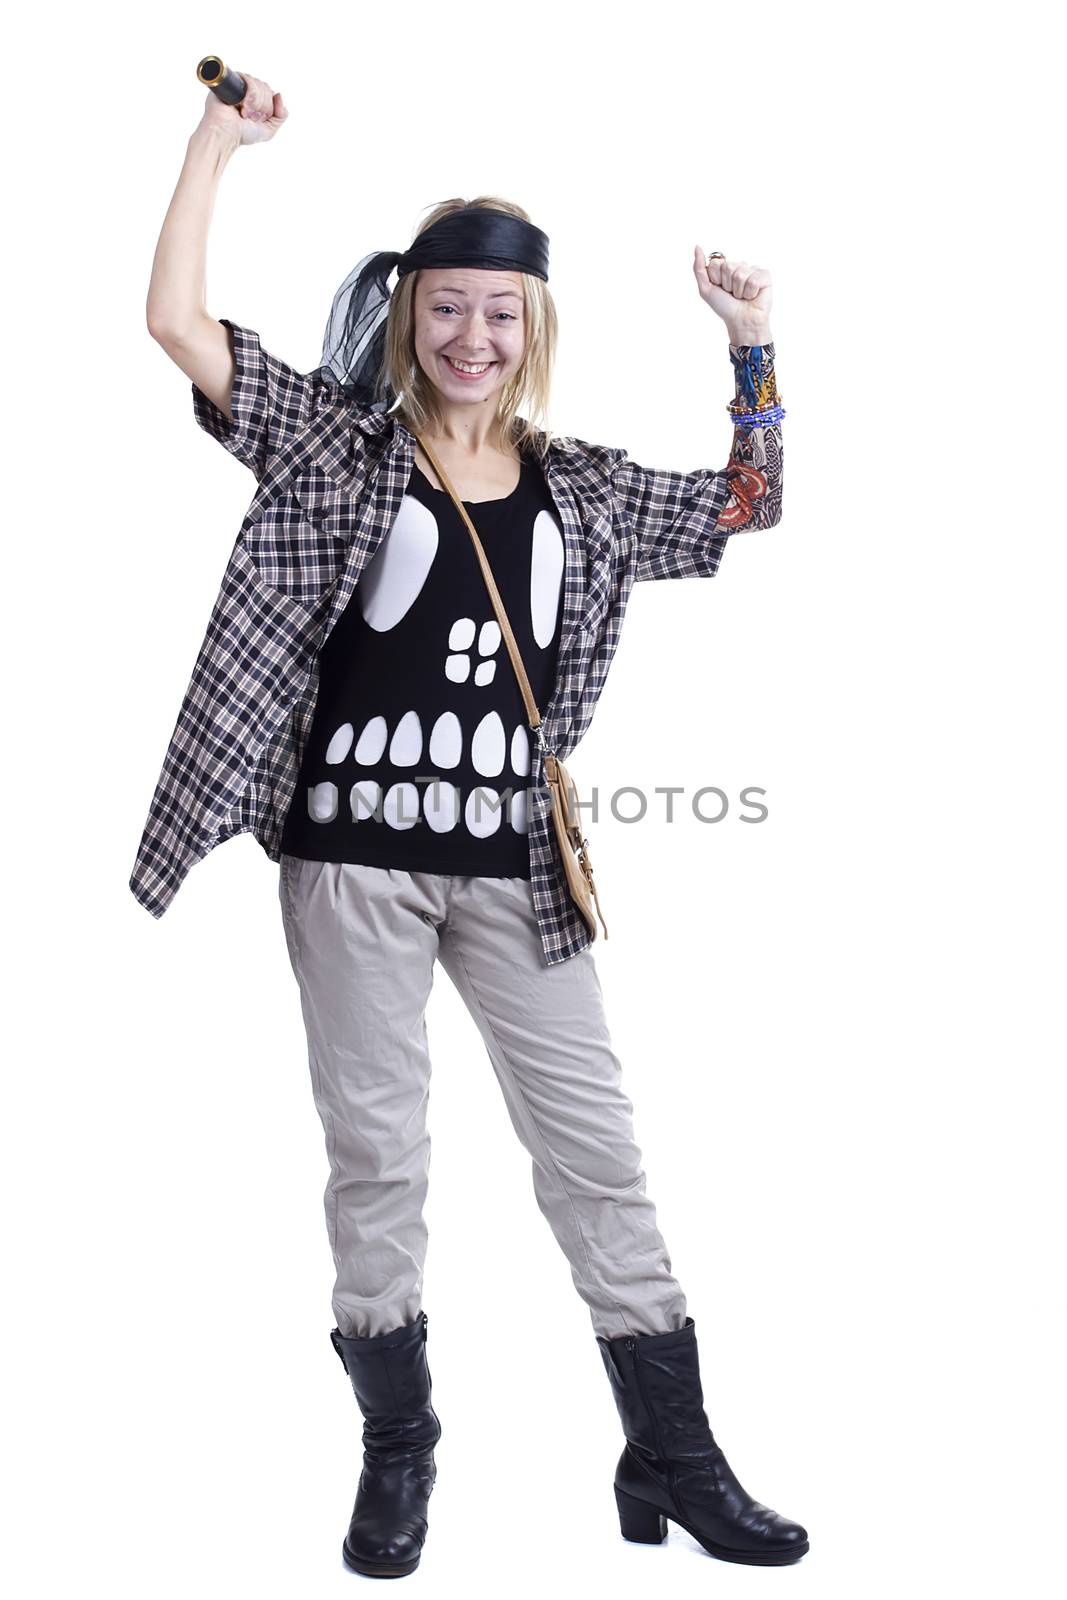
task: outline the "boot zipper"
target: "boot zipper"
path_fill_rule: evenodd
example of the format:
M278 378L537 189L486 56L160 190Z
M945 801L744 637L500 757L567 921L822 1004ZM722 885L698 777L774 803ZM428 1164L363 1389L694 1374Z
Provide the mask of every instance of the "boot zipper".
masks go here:
M670 1492L674 1497L675 1489L674 1470L664 1453L655 1412L648 1402L640 1375L640 1361L636 1339L629 1335L625 1341L631 1354L636 1383L646 1412L651 1421L659 1459L665 1465Z
M626 1346L630 1350L635 1379L645 1411L651 1422L657 1448L657 1452L663 1460L662 1447L654 1414L648 1403L640 1374L640 1362L637 1349L636 1338L627 1336Z

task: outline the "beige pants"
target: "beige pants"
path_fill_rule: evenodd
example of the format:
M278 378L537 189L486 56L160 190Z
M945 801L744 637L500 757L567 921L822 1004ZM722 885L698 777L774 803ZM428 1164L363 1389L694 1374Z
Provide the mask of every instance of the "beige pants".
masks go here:
M414 1321L420 1311L427 1232L423 1217L431 1144L426 1118L431 1072L424 1012L438 958L481 1032L517 1135L531 1157L536 1200L567 1257L576 1288L589 1307L594 1331L608 1337L677 1331L686 1325L686 1302L658 1228L633 1131L632 1112L606 1026L601 989L590 948L552 966L544 962L528 880L439 874L362 865L314 862L282 855L279 888L288 949L300 991L315 1103L325 1130L330 1174L325 1193L327 1227L337 1273L332 1305L337 1326L346 1337L378 1335Z

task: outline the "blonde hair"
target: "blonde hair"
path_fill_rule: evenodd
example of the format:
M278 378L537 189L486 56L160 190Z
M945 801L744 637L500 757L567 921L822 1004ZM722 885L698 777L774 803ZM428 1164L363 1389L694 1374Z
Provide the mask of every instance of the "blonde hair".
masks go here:
M503 389L497 413L502 443L544 455L553 435L546 429L549 394L558 334L557 314L545 280L520 272L524 295L525 350L518 371ZM439 395L418 361L415 346L415 296L422 269L404 274L391 294L378 399L390 387L398 398L394 412L412 432L433 431L444 424ZM480 196L470 201L455 198L439 202L416 230L416 237L448 213L475 208L498 210L527 221L533 220L519 205L495 196ZM534 420L517 415L519 406L528 401Z

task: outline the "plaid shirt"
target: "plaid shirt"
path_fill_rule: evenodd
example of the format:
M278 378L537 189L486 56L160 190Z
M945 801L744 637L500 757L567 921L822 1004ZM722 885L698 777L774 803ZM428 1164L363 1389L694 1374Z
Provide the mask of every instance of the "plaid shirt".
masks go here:
M262 347L257 333L221 318L232 334L236 366L231 421L193 384L196 421L255 474L258 487L238 533L165 757L128 886L156 918L162 917L190 867L221 842L250 831L273 862L281 859L280 839L316 703L319 651L350 599L365 566L394 522L412 471L416 438L402 423L377 409L356 405L322 372L301 375ZM780 425L759 430L769 458L760 472L744 465L746 446L737 428L730 467L680 472L643 468L622 451L567 437L552 440L544 469L565 538L564 590L556 685L550 705L540 707L546 745L565 761L589 726L618 642L631 584L642 579L715 575L730 533L776 522L780 514ZM529 841L532 894L547 964L559 963L590 945L590 934L569 895L548 805L530 806ZM543 786L543 761L536 742L531 746L531 786ZM739 396L740 368L750 348L729 345ZM773 345L766 345L761 358L773 372Z

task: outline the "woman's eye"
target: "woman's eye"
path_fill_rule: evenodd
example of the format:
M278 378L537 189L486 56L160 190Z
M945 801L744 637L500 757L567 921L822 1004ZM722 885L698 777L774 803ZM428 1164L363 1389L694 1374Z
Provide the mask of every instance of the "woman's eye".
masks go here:
M494 315L506 317L509 320L517 320L513 314L502 311ZM437 311L452 310L456 308L448 305L440 305L433 308Z

